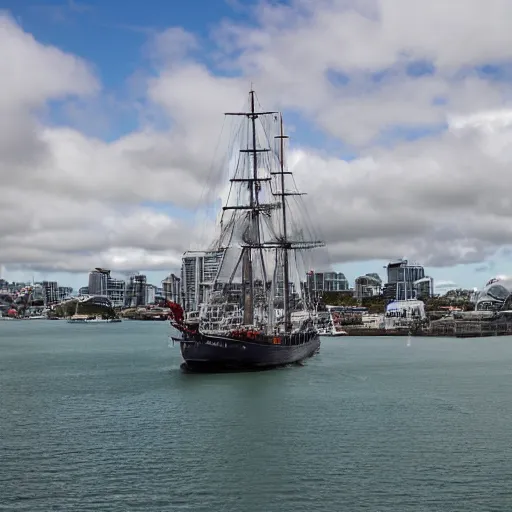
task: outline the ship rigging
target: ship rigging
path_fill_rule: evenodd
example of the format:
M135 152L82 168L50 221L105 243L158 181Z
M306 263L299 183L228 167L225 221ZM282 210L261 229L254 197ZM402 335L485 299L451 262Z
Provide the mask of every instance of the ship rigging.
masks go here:
M223 254L209 297L198 312L186 312L185 318L178 304L172 304L173 316L172 323L181 333L180 344L183 356L188 366L210 367L214 365L234 367L273 366L295 362L310 356L319 348L320 341L312 320L312 311L304 298L300 299L301 291L293 288L290 277L291 254L304 253L325 244L317 239L304 239L302 225L290 223L289 197L304 195L300 192L287 189L286 176L293 175L286 167L284 145L285 138L282 113L272 111L255 111L255 93L251 90L249 94L249 110L244 112L227 112L226 116L235 116L247 119L246 143L239 148L235 171L230 179L230 190L226 204L222 208L219 237L214 241L211 248ZM276 147L272 148L268 130L258 137L257 121L263 120L270 126L274 122L279 128L273 139Z

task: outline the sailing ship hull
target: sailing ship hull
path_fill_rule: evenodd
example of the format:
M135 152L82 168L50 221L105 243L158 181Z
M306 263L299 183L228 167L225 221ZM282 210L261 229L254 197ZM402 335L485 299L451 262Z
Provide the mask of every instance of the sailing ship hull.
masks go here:
M185 339L179 340L181 352L187 369L193 371L211 372L211 371L234 370L241 371L255 369L268 369L294 363L300 362L314 355L320 349L320 337L316 334L310 335L305 341L295 344L281 344L261 343L245 340L237 340L222 336L198 334L189 336Z

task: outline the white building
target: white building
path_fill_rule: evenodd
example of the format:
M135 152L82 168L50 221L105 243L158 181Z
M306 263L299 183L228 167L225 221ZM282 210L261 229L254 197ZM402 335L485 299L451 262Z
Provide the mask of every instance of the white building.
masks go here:
M177 303L181 302L181 279L174 274L171 274L162 281L163 294L164 298Z
M116 279L109 276L107 280L107 287L106 294L108 298L111 302L114 307L124 307L126 298L126 282L122 279Z
M204 303L207 299L209 291L215 280L219 271L225 252L223 249L218 251L190 251L185 253L182 259L181 280L182 305L186 311L193 311L198 309L200 304Z
M403 329L408 328L418 321L426 319L425 307L424 302L417 300L405 300L403 301L396 301L389 303L386 307L384 318L384 325L385 329Z
M146 284L145 291L145 305L154 304L156 295L157 287L153 285L149 284Z

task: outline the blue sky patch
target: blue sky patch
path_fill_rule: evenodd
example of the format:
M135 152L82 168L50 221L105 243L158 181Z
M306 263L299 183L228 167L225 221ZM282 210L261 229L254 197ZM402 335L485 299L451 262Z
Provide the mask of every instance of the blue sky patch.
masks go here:
M350 77L346 74L340 71L334 70L329 68L326 73L327 80L335 87L344 87L350 83Z
M488 80L502 82L512 82L512 62L503 62L499 64L488 64L480 66L475 69L478 76L483 79Z
M410 63L406 65L406 72L408 76L413 77L419 77L431 75L435 74L436 70L435 66L431 62L424 60L417 60Z
M390 126L382 132L377 138L376 143L385 146L392 146L401 141L412 141L431 136L441 133L447 129L447 123L440 123L442 124L408 125L398 125Z

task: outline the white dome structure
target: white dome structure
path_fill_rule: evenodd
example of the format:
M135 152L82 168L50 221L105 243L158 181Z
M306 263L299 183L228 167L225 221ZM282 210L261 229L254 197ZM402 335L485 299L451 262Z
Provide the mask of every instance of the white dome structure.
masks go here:
M487 311L492 310L496 311L501 310L512 310L512 276L497 276L488 281L482 290L477 293L475 299L475 311Z

